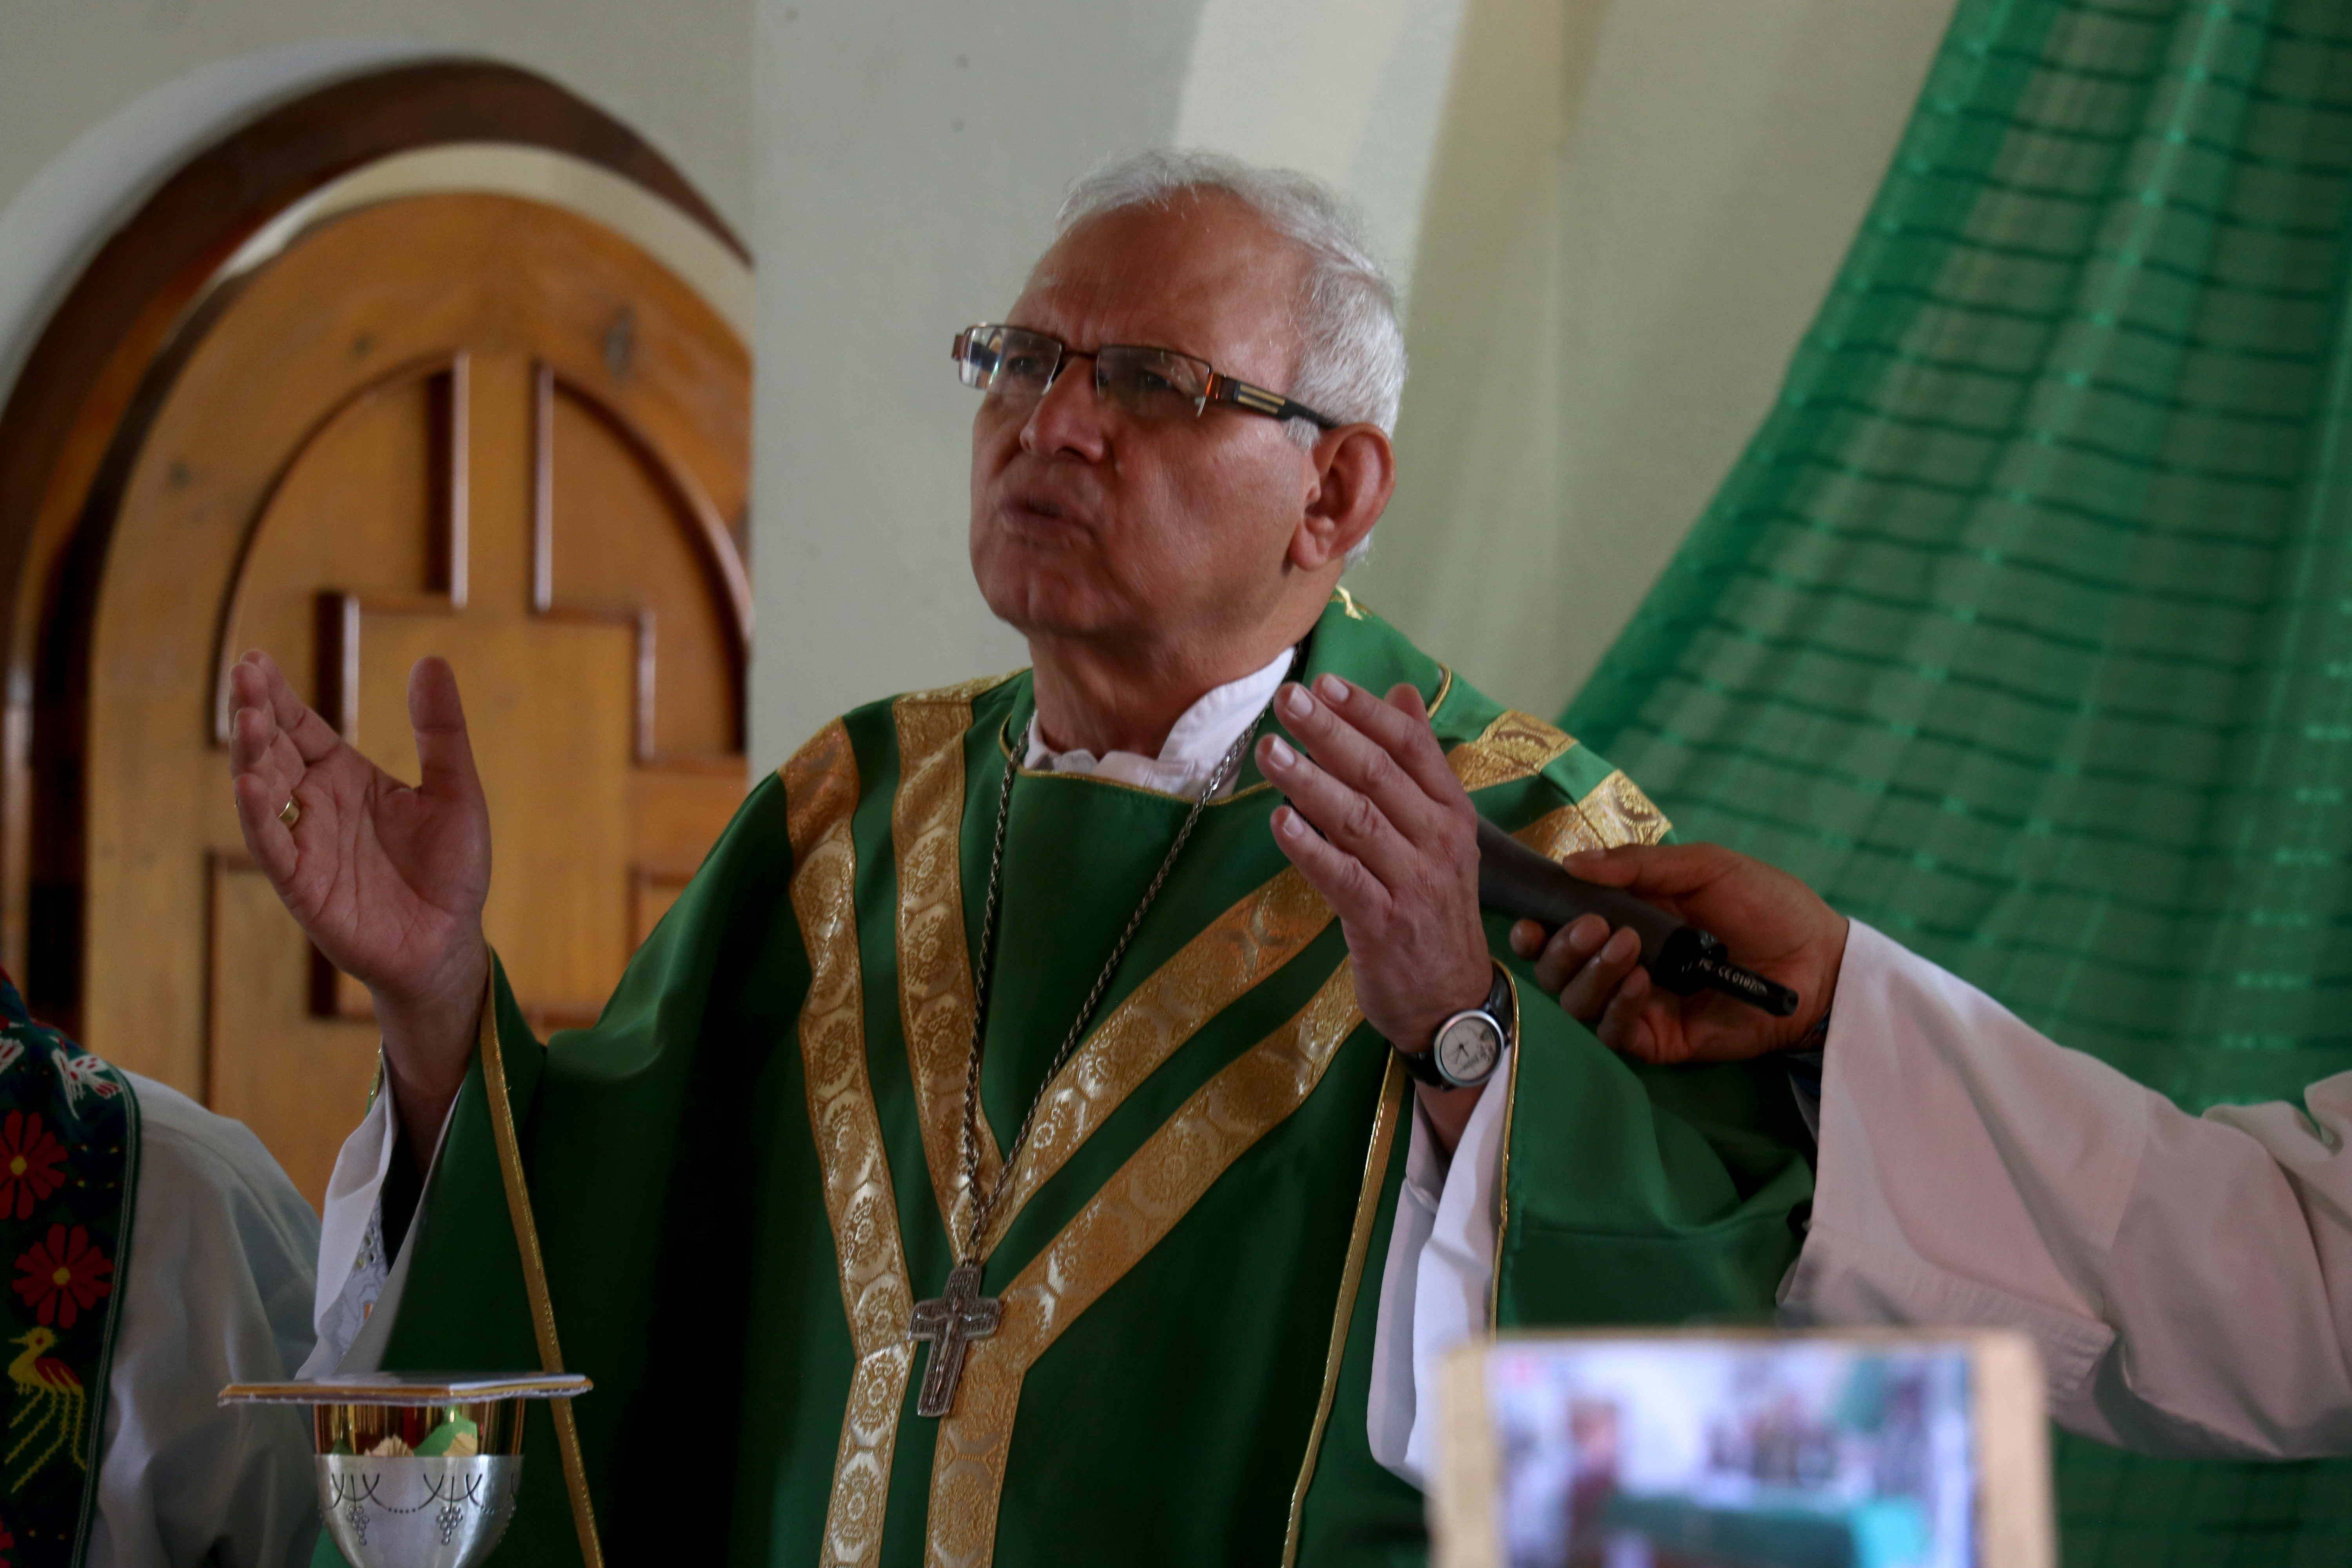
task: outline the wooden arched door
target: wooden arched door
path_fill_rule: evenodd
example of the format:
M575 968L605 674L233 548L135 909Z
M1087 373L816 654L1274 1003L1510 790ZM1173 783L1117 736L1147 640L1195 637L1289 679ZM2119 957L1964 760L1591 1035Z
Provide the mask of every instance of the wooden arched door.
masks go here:
M253 1127L315 1203L364 1100L376 1045L364 991L319 960L242 848L228 791L226 668L246 647L267 647L343 732L396 775L416 776L404 689L413 660L437 652L456 666L491 809L495 860L487 925L523 1000L542 1027L586 1022L743 795L743 677L751 614L740 543L748 480L749 363L744 345L697 294L621 237L568 211L506 196L414 196L328 222L210 301L182 338L112 463L114 519L90 613L85 658L83 1032L94 1050L189 1090Z

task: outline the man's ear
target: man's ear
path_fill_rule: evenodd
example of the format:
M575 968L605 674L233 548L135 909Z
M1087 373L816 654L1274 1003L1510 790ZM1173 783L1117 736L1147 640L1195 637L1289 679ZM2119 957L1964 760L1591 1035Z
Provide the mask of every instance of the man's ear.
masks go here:
M1292 563L1311 573L1342 560L1372 529L1384 510L1395 486L1395 460L1388 436L1376 426L1359 422L1323 433L1309 456L1314 467L1313 479L1289 553Z

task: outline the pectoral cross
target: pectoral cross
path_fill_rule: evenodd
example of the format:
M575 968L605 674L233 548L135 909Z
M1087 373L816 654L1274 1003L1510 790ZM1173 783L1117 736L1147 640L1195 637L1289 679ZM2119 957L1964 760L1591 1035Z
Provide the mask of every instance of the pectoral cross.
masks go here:
M919 1395L917 1410L921 1417L944 1417L951 1412L969 1341L992 1336L1001 1324L1003 1300L980 1296L982 1265L967 1261L953 1268L948 1278L943 1297L918 1302L912 1314L908 1336L914 1340L929 1342L932 1346Z

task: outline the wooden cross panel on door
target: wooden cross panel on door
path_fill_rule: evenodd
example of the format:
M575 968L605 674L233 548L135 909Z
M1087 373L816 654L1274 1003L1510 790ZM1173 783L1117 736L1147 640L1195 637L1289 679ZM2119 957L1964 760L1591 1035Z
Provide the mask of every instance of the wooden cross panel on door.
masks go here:
M361 214L299 243L218 311L152 424L117 532L148 552L110 561L93 650L87 1030L95 1047L251 1123L315 1202L362 1100L374 1054L365 991L317 959L242 850L231 811L174 805L175 765L226 808L226 670L246 647L266 647L343 734L397 777L417 777L404 693L414 660L436 653L456 667L492 816L495 868L485 923L526 1008L541 1029L590 1022L622 969L740 801L748 588L731 527L743 504L748 370L739 346L684 288L615 237L565 214L498 198L442 196ZM201 713L201 757L175 743L168 709ZM233 387L244 418L211 401Z

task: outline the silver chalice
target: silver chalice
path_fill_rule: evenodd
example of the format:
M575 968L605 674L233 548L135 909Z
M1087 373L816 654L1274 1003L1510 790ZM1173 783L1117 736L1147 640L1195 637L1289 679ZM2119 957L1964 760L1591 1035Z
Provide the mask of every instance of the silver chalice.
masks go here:
M572 1374L463 1374L362 1373L278 1384L233 1385L221 1393L222 1403L302 1404L311 1406L317 1445L316 1471L321 1517L326 1530L352 1568L471 1568L486 1560L503 1535L512 1514L521 1471L522 1402L530 1398L569 1398L589 1388L588 1379Z

